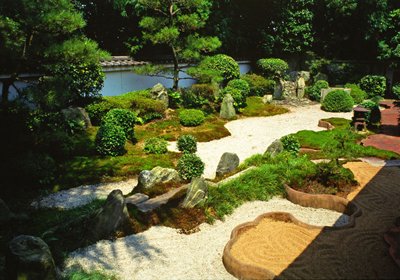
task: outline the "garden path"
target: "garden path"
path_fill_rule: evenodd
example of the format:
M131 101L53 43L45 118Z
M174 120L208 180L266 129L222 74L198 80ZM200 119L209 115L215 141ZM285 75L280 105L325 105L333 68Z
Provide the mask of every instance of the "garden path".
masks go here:
M268 117L264 117L246 118L228 122L225 126L232 135L215 141L198 143L198 149L197 154L203 161L205 165L204 177L210 179L215 178L215 173L219 160L223 153L227 152L236 153L239 157L241 162L255 154L264 153L267 148L273 141L291 133L295 133L301 130L309 130L320 131L325 129L318 126L318 120L326 118L335 117L351 119L353 113L333 113L322 111L319 104L313 105L297 107L290 107L290 112L285 114ZM169 142L169 150L174 151L178 151L176 148L176 142Z
M67 270L77 265L88 271L101 270L117 276L120 280L149 279L235 279L225 269L222 262L222 255L224 247L229 240L232 229L239 224L253 220L261 214L274 211L283 211L291 213L301 221L316 225L337 225L347 223L348 217L340 213L323 209L317 209L301 207L281 198L275 198L266 202L258 201L247 203L236 209L232 215L226 217L225 221L217 221L212 225L204 223L200 227L200 231L189 235L181 234L175 229L162 226L154 226L144 232L118 239L114 241L104 240L85 248L80 249L70 254L65 264Z

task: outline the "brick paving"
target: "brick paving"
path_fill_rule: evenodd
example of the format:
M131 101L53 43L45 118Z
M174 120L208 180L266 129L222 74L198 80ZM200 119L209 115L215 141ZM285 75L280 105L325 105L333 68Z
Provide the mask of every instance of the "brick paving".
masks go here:
M385 110L381 110L381 133L369 136L369 137L361 142L365 146L372 146L380 149L392 151L400 154L400 128L399 124L400 114L400 104L393 101L384 101L379 104L387 108Z

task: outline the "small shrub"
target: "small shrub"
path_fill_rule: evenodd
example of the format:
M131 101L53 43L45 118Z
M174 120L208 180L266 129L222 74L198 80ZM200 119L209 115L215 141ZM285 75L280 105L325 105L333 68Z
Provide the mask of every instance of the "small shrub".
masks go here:
M181 135L177 140L177 146L178 150L182 152L195 153L197 150L197 141L195 137L191 135Z
M96 126L100 124L103 117L111 110L117 108L116 105L106 100L102 101L97 103L95 103L90 104L84 108L87 112L90 118L92 124Z
M241 78L247 82L249 84L250 88L250 95L255 96L263 96L267 94L273 94L275 85L275 81L266 79L264 77L254 74L246 74L241 77Z
M177 108L182 102L182 97L180 92L176 91L168 91L169 101L169 107L172 108Z
M221 92L222 97L228 94L230 94L232 97L234 101L234 106L236 110L246 107L246 97L242 95L241 91L238 89L228 86Z
M227 55L223 54L219 54L217 55L207 57L200 63L199 68L206 70L216 71L215 72L218 76L222 77L225 84L231 80L239 78L240 74L239 64L231 57Z
M349 88L351 89L351 93L350 94L353 99L355 104L359 104L363 101L364 101L367 96L366 92L364 91L355 84L349 84L349 83L345 85L345 88Z
M125 146L126 138L125 133L122 127L114 125L110 123L104 122L100 127L97 133L95 141L96 149L98 153L104 156L116 156L121 155L125 153L124 144Z
M149 116L150 114L157 113L156 117L161 115L164 116L166 108L166 106L162 101L156 100L142 96L139 95L137 96L132 97L131 102L131 108L137 112L138 116L143 118L143 116Z
M194 84L188 89L184 89L182 92L182 105L186 108L203 108L207 109L208 107L212 112L213 104L215 103L218 92L218 86L211 84Z
M366 92L368 96L368 98L372 98L377 96L384 97L384 96L386 89L386 79L384 76L368 75L363 77L360 81L360 88Z
M116 126L120 126L124 130L126 138L130 140L134 140L134 126L136 118L135 114L133 112L126 109L112 109L107 113L103 119L103 122L106 123Z
M327 94L327 95L324 100L323 99L322 106L323 110L330 112L350 112L354 106L354 102L350 95L345 91L341 90L336 90Z
M235 80L231 80L227 85L229 87L231 87L237 89L241 91L242 96L246 97L249 96L250 92L250 87L247 81L246 81L242 79L233 79Z
M205 165L202 161L197 155L189 153L184 153L182 157L179 159L177 167L179 173L182 179L186 180L190 180L193 178L199 177L203 174L205 166Z
M396 83L398 84L393 85L392 92L393 90L393 93L397 99L400 99L400 83Z
M321 97L321 89L325 89L329 88L329 85L327 81L323 80L318 80L311 86L306 88L306 93L311 100L319 102Z
M266 59L261 59L257 61L257 65L265 76L267 77L275 80L280 79L284 77L285 73L289 68L288 64L283 60L282 59L274 58L268 58Z
M158 137L154 137L146 140L144 146L144 152L147 154L164 154L168 152L167 145L168 147L168 143L165 139Z
M321 183L323 186L332 187L336 189L336 191L340 191L340 188L347 185L354 185L356 182L354 178L354 174L348 169L343 167L339 164L336 164L334 160L329 162L321 162L316 165L317 169L316 174L314 178L317 182Z
M296 155L299 153L300 149L301 146L299 141L295 136L291 135L288 135L281 138L284 150Z
M364 100L360 105L364 107L365 108L370 110L370 113L367 113L367 122L370 124L375 124L380 123L381 119L381 114L378 103L375 102L371 100Z
M182 110L179 114L180 123L185 126L197 126L203 123L205 119L204 113L200 110L194 109L184 109L186 110Z

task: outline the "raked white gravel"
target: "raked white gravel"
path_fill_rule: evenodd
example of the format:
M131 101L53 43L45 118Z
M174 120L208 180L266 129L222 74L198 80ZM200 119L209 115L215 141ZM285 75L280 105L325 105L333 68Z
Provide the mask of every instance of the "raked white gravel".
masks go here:
M242 119L229 122L224 126L231 132L231 136L208 142L198 143L198 150L197 155L202 159L205 164L205 170L204 174L205 178L214 179L216 170L219 160L223 153L228 152L235 153L238 155L241 162L255 154L264 153L267 148L273 141L291 133L295 133L301 130L309 130L320 131L325 129L317 126L320 119L335 117L351 119L353 113L333 113L322 111L319 104L313 105L291 108L289 113L268 117L259 117ZM170 142L168 148L172 151L177 151L176 146L176 142Z
M80 249L70 254L65 263L65 272L72 267L80 267L87 271L101 270L107 273L115 275L121 280L146 279L174 279L178 280L215 279L236 279L225 270L222 261L223 248L229 240L232 229L242 223L252 221L258 216L264 213L276 211L282 211L291 213L300 220L313 225L328 226L335 224L347 224L348 216L333 211L301 207L281 198L274 198L267 202L256 201L247 203L235 210L233 214L227 217L224 222L218 220L214 225L202 224L199 232L188 235L178 233L176 229L159 226L153 227L142 233L121 238L114 241L104 240L85 248Z

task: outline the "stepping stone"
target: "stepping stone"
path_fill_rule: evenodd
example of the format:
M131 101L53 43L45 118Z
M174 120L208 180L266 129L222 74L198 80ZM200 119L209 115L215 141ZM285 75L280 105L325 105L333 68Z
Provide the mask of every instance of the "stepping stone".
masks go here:
M360 158L360 160L369 164L376 167L395 167L400 166L400 160L383 160L378 158L370 157L366 157L364 158Z
M165 204L179 192L188 188L188 185L184 185L176 189L170 191L164 194L151 199L145 201L136 205L138 209L142 212L149 212Z
M126 198L125 199L126 203L136 205L141 203L149 199L149 196L141 193L137 193L133 195Z

